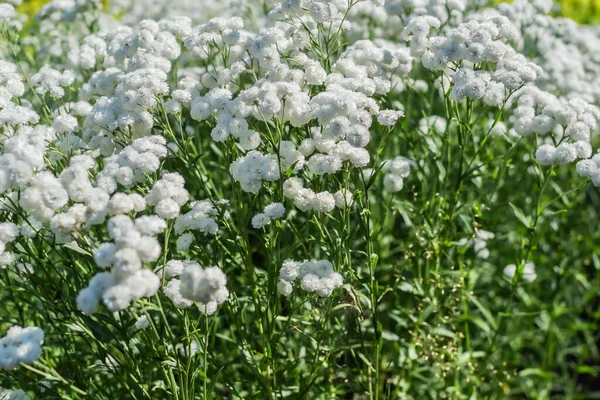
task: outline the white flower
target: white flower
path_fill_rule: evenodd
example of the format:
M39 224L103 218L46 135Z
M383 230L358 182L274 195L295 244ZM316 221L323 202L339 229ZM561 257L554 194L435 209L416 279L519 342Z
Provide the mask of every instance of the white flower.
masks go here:
M522 274L523 279L529 282L533 282L537 277L535 270L535 264L532 262L526 262L523 267ZM513 279L517 271L517 266L514 264L509 264L504 268L503 272L508 278Z
M19 235L19 228L16 224L9 222L2 222L0 225L0 242L9 243L15 240Z
M6 390L0 387L0 400L31 400L31 399L24 391L20 389L14 390Z
M247 192L256 193L260 188L263 181L273 181L279 179L280 175L277 156L273 154L264 155L257 151L252 150L243 157L239 158L231 164L231 170L233 178L240 183L243 190Z
M9 4L0 4L0 23L10 20L16 17L17 14L15 9L13 5Z
M299 262L289 260L285 260L280 270L280 281L278 284L278 291L285 296L289 296L293 289L293 282L299 281L302 288L309 292L315 292L320 296L326 297L331 296L334 290L343 284L342 276L334 271L331 263L326 260L314 260Z
M20 362L29 364L36 360L40 357L42 351L41 346L44 342L44 333L40 328L34 327L29 327L23 328L19 326L11 326L3 338L0 338L0 369L5 369L10 370L16 368Z
M195 238L194 234L187 232L189 233L185 233L178 238L176 242L176 246L178 250L182 251L186 251L189 249Z
M277 287L279 293L285 296L290 296L293 290L293 287L291 283L283 279L280 279L280 280Z
M135 226L138 231L143 234L154 236L162 232L166 229L167 225L164 219L154 215L150 215L148 216L144 216L138 217L135 221Z
M219 267L213 267L203 268L196 263L187 265L181 275L181 293L184 298L201 303L206 304L210 302L215 302L219 305L228 298L229 293L226 287L227 279L225 275Z
M323 192L316 194L310 203L313 210L319 212L331 212L335 207L335 199L333 195L328 192Z
M68 87L71 86L75 79L74 71L66 70L62 72L52 68L48 65L44 65L39 71L39 72L33 75L30 80L37 93L42 94L50 93L51 96L55 98L60 98L64 96L64 87Z
M206 235L216 235L218 232L218 226L215 219L218 215L219 211L211 201L207 200L203 200L201 201L195 201L190 204L191 209L188 213L178 216L175 221L174 229L177 234L181 234L187 231L198 231Z
M540 164L544 166L553 164L556 160L557 154L556 148L550 144L544 144L537 148L535 155L536 159Z
M344 189L342 189L334 193L335 205L336 207L341 208L345 208L349 207L352 203L353 199L353 195L351 191Z
M183 261L179 260L169 260L166 265L165 272L168 278L178 277L183 271L188 262Z
M193 303L192 301L187 299L182 296L181 291L181 281L177 279L173 279L168 282L164 289L165 295L172 301L174 306L178 308L185 308L190 307Z
M389 191L393 193L401 191L404 185L403 184L403 179L401 176L394 174L389 174L384 177L384 187Z
M280 203L273 203L265 207L264 212L269 218L274 219L278 219L284 216L285 212L285 207Z
M66 114L67 115L60 115L56 117L53 123L53 127L57 133L68 133L72 132L78 128L78 123L76 118L70 115Z
M270 224L271 220L268 215L267 215L263 213L259 213L254 216L251 221L253 228L257 229L261 229L266 226Z
M377 116L377 119L380 124L384 126L393 126L398 120L400 118L404 116L404 114L402 111L390 110L381 110Z
M114 243L103 243L94 251L94 260L97 265L102 268L109 267L114 262L114 258L117 247Z
M146 328L151 325L148 317L147 315L142 315L137 319L135 323L135 327L137 330L141 330Z
M193 340L188 344L180 344L177 346L180 356L185 357L192 357L196 354L199 349L199 346L197 341Z
M575 161L578 157L578 149L576 145L571 143L563 142L556 148L556 161L560 164L567 164Z
M167 173L162 176L160 180L156 181L151 189L146 196L145 200L148 205L155 206L155 211L158 216L165 219L172 219L177 217L180 213L180 207L184 205L189 199L189 194L184 186L185 180L179 173Z
M155 206L155 211L158 216L167 220L175 218L180 214L180 208L176 201L169 198L159 200Z

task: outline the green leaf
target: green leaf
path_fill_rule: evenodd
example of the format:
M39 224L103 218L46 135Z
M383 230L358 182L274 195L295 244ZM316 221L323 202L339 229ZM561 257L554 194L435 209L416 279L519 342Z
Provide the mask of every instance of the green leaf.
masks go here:
M207 388L207 392L206 396L209 398L212 397L211 395L218 381L219 377L222 372L224 368L224 366L223 366L221 367L220 367L211 380L210 386Z
M392 332L388 331L383 331L382 334L382 338L388 341L391 341L396 342L400 340L400 337L396 334Z
M434 328L432 331L435 335L447 337L452 339L457 340L458 338L455 333L445 328L441 327L436 327L438 328Z
M409 359L413 360L417 359L418 356L417 355L416 349L414 344L410 344L408 351L408 355Z
M478 317L471 317L470 320L477 326L485 332L488 333L491 331L490 326L482 319Z
M466 295L473 304L478 308L489 325L496 331L497 327L496 321L491 312L484 306L473 296L471 294L467 293Z
M414 293L415 291L414 287L407 282L403 282L399 285L398 289L405 292Z
M513 210L514 213L517 218L526 228L530 229L532 224L530 218L526 216L520 208L510 201L509 204Z
M525 377L528 376L538 376L543 378L548 379L552 378L554 375L553 373L545 371L539 368L528 368L519 372L519 376Z
M582 365L576 368L577 373L582 374L586 374L590 375L594 377L598 376L599 373L598 368L594 368L590 366Z
M80 247L77 243L73 242L71 242L63 244L63 247L74 251L81 254L88 256L93 256L90 252Z

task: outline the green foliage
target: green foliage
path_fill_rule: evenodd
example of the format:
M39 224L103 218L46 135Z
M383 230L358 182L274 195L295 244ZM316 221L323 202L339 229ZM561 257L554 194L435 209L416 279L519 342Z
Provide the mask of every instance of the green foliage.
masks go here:
M431 83L424 94L411 88L376 99L389 108L404 104L405 116L392 129L374 124L368 149L378 163L402 155L417 162L400 193L391 194L383 189L381 169L367 182L359 169L347 166L339 175L307 178L314 188L348 188L354 194L354 206L328 214L298 211L288 200L286 218L263 230L251 229L251 218L274 199L285 202L280 185L270 185L257 194L245 193L232 178L228 165L241 154L233 142L216 143L209 138L213 122L196 122L184 114L168 115L162 102L152 111L155 131L177 145L160 169L182 173L192 199L230 199L230 206L219 208L221 231L215 239L198 236L189 252L180 252L169 238L173 233L172 223L161 237L163 256L148 268L160 270L171 257L190 258L204 266L219 265L227 272L230 299L211 317L194 308L177 310L162 292L115 314L105 309L88 316L77 310L75 297L97 271L92 255L96 244L109 235L101 224L68 244L51 243L46 236L17 240L13 250L33 265L32 274L0 268L0 333L13 325L43 327L46 335L43 356L33 364L0 373L0 386L21 388L44 399L344 399L590 399L599 397L600 285L598 190L569 168L540 166L535 160L538 137L493 136L488 124L505 120L505 112L471 100L454 102ZM330 260L344 277L345 285L329 298L296 290L289 299L276 293L282 260L310 258ZM282 138L302 139L307 133L277 120L253 122L264 143L275 144ZM446 130L422 130L421 117L437 115L449 120ZM469 243L485 230L496 236L486 241L489 255L483 258ZM411 77L433 83L432 72L417 66ZM533 261L537 277L532 283L523 278L524 265ZM4 210L0 220L21 223L26 216ZM516 264L516 273L511 279L502 272L507 264ZM137 330L136 320L147 315L150 326ZM328 65L335 51L321 53L321 65ZM35 98L36 106L56 107L49 100ZM138 190L145 195L158 175ZM183 126L194 126L195 135L188 135ZM243 75L240 85L251 80Z

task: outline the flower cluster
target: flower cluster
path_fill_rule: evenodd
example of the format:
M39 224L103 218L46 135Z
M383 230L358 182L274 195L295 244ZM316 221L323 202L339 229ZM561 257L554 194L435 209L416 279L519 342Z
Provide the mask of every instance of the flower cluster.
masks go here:
M398 156L392 160L390 160L384 164L382 171L385 175L383 180L384 186L388 191L393 193L401 191L404 185L404 178L409 176L411 168L416 165L414 161L409 160L402 156Z
M17 239L20 233L20 229L15 223L5 222L0 224L0 266L7 264L9 264L13 257L12 253L6 251L6 245L12 242Z
M579 175L583 177L591 178L594 186L600 186L600 154L596 152L591 158L579 161L576 166L576 170ZM557 148L554 152L554 156L557 157ZM549 148L550 151L552 155L552 150L553 149Z
M197 263L192 261L171 260L167 263L165 271L168 277L172 278L164 289L165 295L171 299L176 307L181 308L186 308L191 306L194 302L198 304L200 311L210 315L216 311L219 305L226 301L229 296L229 292L226 286L227 282L227 277L220 268L215 266L211 267L203 268Z
M176 218L174 226L174 230L176 234L180 235L176 243L178 249L183 251L188 250L194 239L194 230L205 235L216 235L219 228L216 219L220 213L215 204L209 200L203 200L201 201L195 201L190 203L191 210L186 213L181 215ZM224 205L228 203L227 201L220 201L219 204ZM225 212L223 217L228 218L229 214Z
M263 212L255 215L252 219L252 226L256 229L260 229L270 224L272 220L276 220L281 218L285 213L285 206L281 203L273 203L266 206Z
M316 193L311 189L304 187L303 181L299 178L292 177L286 180L283 185L284 193L285 197L294 201L294 205L302 211L331 212L335 207L336 204L334 195L327 191Z
M548 15L554 4L551 0L528 1L524 0L517 0L510 3L504 3L493 9L475 13L474 17L480 18L494 14L508 18L518 31L518 38L512 43L516 50L531 57L535 63L541 66L544 71L543 76L536 81L536 86L553 93L559 93L568 97L575 95L591 103L597 103L600 98L600 91L592 82L600 71L594 50L600 46L600 40L594 27L590 26L580 25L573 21L565 18L556 18Z
M231 168L232 175L235 180L239 182L243 190L247 192L255 193L259 191L263 181L271 182L280 178L279 164L277 161L277 156L273 154L266 155L254 150L249 152L232 163Z
M135 140L132 144L126 147L117 153L112 155L106 159L103 170L97 176L98 186L104 188L110 194L114 192L117 188L117 184L125 188L130 188L139 183L146 181L145 175L154 173L160 168L160 160L167 156L166 138L156 135Z
M143 268L143 263L156 261L161 253L161 247L155 236L164 231L166 227L166 222L158 216L141 216L134 220L122 213L111 218L108 223L109 236L115 241L101 244L94 253L94 259L97 265L102 268L112 267L110 272L102 272L95 275L91 280L87 288L83 289L77 298L77 303L80 310L88 314L95 312L101 299L108 309L115 311L123 310L134 300L154 295L161 285L158 276L148 269Z
M145 198L147 204L154 207L155 212L158 216L167 220L175 218L180 214L180 207L187 203L189 199L189 192L184 188L185 180L179 173L165 173L159 180L155 182L152 188L148 193Z
M54 137L52 130L45 126L41 126L33 127L22 125L7 139L3 140L3 152L0 156L0 194L3 194L12 189L25 189L34 178L35 172L45 169L44 157L48 144ZM22 120L14 122L20 124L27 122ZM19 110L14 110L18 115L23 116ZM6 132L12 132L8 128ZM1 113L8 110L4 109Z
M435 358L428 382L449 382L444 372L459 365L465 336L474 354L480 352L492 325L500 347L512 324L491 324L506 282L481 272L504 264L513 247L542 266L535 252L564 245L541 237L547 231L561 239L562 213L550 211L559 199L568 206L576 192L558 185L571 178L600 187L599 113L600 31L551 16L551 0L518 0L488 8L485 1L447 0L183 0L174 3L146 0L49 0L32 21L22 14L21 0L0 4L0 266L0 301L11 304L8 319L43 326L49 338L65 325L77 333L49 357L42 390L85 392L95 389L87 371L60 380L63 363L53 363L77 348L87 366L96 364L124 393L192 395L197 376L175 357L203 354L204 397L225 397L230 389L241 393L288 392L317 371L322 348L341 355L336 335L322 335L324 327L336 333L350 323L347 348L363 347L360 357L329 365L333 374L342 366L361 381L310 379L302 396L313 399L323 393L356 393L364 388L377 398L383 381L400 399L424 396L411 374L398 375L380 354L399 344L402 368L417 368ZM0 367L10 369L40 357L43 332L38 328L12 328L0 342ZM466 368L452 383L502 381L495 368ZM409 321L427 320L416 336L444 340L443 360L418 345ZM234 359L248 361L230 369L234 386L221 384L211 362L233 354ZM301 343L303 364L284 373L278 362L288 344ZM502 271L516 283L539 279L532 260ZM509 203L520 224L494 225L498 203ZM320 307L327 296L340 307L308 317L307 299ZM143 351L154 364L135 371L127 358ZM509 190L516 175L528 183L524 200ZM167 332L172 343L147 343L142 340ZM460 314L471 315L476 324L456 324ZM557 257L547 254L543 260L548 271ZM430 304L443 311L422 318ZM250 380L237 379L250 367L255 376ZM97 338L114 335L108 348ZM398 303L397 289L410 296ZM542 339L552 346L557 334ZM469 296L447 296L466 289ZM564 279L558 292L575 279ZM215 336L210 330L230 326ZM524 294L515 290L511 302ZM95 327L107 323L99 336ZM481 387L484 397L494 390Z
M23 328L19 326L12 326L7 332L5 336L0 339L0 369L4 369L8 370L16 368L19 363L31 363L39 358L42 351L41 346L44 342L44 334L43 330L37 327L29 327Z
M285 260L280 270L280 280L278 286L278 292L285 296L289 296L292 292L294 282L299 282L300 286L306 291L310 293L314 292L323 297L331 296L334 290L342 286L343 280L342 275L334 271L333 266L328 260L308 260L300 262L289 259Z
M68 70L61 72L47 65L46 65L41 68L39 72L33 75L30 80L37 93L44 95L47 93L54 98L62 98L65 94L64 88L72 85L75 79L75 74L71 71Z

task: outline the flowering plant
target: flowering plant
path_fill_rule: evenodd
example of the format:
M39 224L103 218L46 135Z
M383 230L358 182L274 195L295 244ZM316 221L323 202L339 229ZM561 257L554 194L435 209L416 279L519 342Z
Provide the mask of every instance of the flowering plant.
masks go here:
M100 0L52 0L31 19L17 11L20 0L0 3L0 313L0 398L276 399L383 399L539 397L593 395L589 386L598 369L598 262L595 252L600 156L596 151L600 116L600 30L550 15L550 0L521 1L489 7L485 1L447 0L248 0L167 2L118 0L104 7Z

